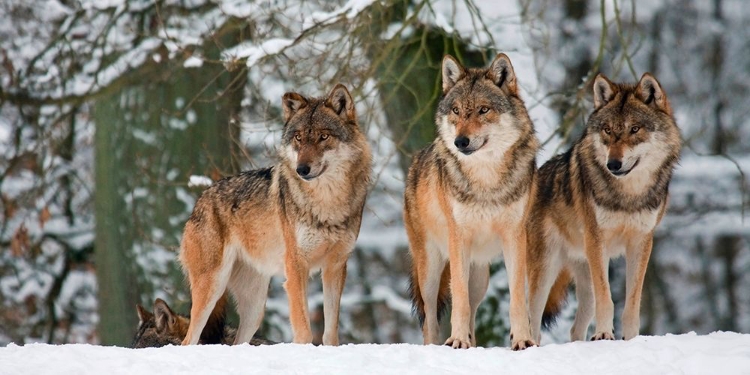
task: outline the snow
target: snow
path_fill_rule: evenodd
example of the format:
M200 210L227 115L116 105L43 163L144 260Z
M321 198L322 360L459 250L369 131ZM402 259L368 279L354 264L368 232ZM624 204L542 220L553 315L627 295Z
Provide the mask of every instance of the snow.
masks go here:
M240 44L223 52L224 59L229 60L247 58L246 63L248 67L252 67L261 59L270 55L275 55L294 43L294 40L282 38L273 38L275 39L270 39L258 45L248 42Z
M202 66L203 65L203 61L200 57L196 56L192 56L185 60L184 64L183 62L183 67L188 68L197 68Z
M465 350L455 350L447 347L404 344L377 345L373 344L347 345L335 347L289 344L280 344L272 346L204 346L131 349L80 344L62 345L32 344L24 346L10 345L0 350L0 366L5 374L53 373L58 374L127 374L142 373L165 374L243 373L366 374L487 374L491 373L556 374L689 374L703 374L716 373L720 369L722 374L750 374L750 334L718 332L703 336L693 334L638 337L630 341L584 342L551 345L514 352L506 348L476 348Z
M191 175L189 179L188 186L191 187L198 187L203 186L207 187L212 185L213 181L208 177L199 175Z

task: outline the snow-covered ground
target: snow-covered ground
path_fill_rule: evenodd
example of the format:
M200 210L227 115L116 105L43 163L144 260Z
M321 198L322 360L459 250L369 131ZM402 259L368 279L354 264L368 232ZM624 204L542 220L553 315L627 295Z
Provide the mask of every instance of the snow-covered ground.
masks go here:
M372 344L346 345L339 347L315 347L311 345L281 344L273 346L205 346L132 349L77 344L56 346L41 344L18 346L12 344L0 350L0 373L5 374L184 374L213 374L252 373L275 374L496 374L639 374L750 374L750 334L717 332L709 335L690 334L659 336L641 336L630 341L586 342L548 345L519 352L513 352L506 348L456 350L445 347L402 344L376 345Z

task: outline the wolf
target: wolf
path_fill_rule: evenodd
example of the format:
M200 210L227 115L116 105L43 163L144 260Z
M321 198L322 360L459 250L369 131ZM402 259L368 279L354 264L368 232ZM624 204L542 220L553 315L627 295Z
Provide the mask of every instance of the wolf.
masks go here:
M206 322L219 320L226 305L225 291L229 290L235 298L240 320L235 343L249 342L261 323L270 279L274 275L284 275L290 310L290 318L294 343L312 343L306 291L310 273L321 270L324 298L324 345L338 345L338 320L340 301L346 275L346 262L358 236L371 170L372 158L369 144L359 127L353 99L345 86L338 84L323 98L308 97L292 92L282 95L283 125L279 162L272 167L249 171L220 180L203 192L185 226L179 258L191 287L192 303L190 324L182 345L197 344L205 327L214 331L213 337L221 334L215 323Z
M575 281L578 307L571 331L571 340L584 340L592 317L596 316L596 328L591 340L614 339L613 317L614 311L608 278L609 259L625 254L626 262L626 300L622 317L622 337L629 340L639 334L639 315L642 287L652 247L654 231L664 214L668 200L668 186L681 149L681 137L666 93L653 75L645 73L637 84L616 84L600 73L593 82L594 109L579 140L566 152L547 161L539 170L537 194L529 220L528 261L529 299L533 336L538 343L543 317L546 326L557 313L565 300L569 283Z
M531 206L536 169L535 159L539 144L533 125L518 91L517 79L509 58L501 52L486 69L465 68L448 54L442 61L442 95L436 113L437 137L430 145L414 156L406 181L404 218L412 258L411 291L414 309L421 324L425 344L439 344L439 318L447 302L451 301L451 335L444 344L455 348L476 347L475 314L488 286L490 261L502 253L508 273L510 290L511 348L517 350L536 345L531 337L525 291L526 245L525 223Z
M175 313L165 301L158 298L154 301L153 312L148 311L142 305L136 305L137 314L139 319L139 323L137 331L130 348L162 347L168 345L180 345L186 334L190 322L190 318L184 315ZM226 325L222 330L222 334L219 341L213 342L198 341L201 344L222 344L229 345L233 344L235 339L237 330ZM254 336L249 343L256 346L261 345L271 345L276 343L258 336Z

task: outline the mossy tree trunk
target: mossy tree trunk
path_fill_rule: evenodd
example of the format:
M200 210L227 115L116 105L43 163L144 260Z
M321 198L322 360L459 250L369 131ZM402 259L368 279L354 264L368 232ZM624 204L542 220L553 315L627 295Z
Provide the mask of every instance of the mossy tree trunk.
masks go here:
M237 119L246 78L246 69L228 72L223 65L209 62L219 60L219 49L212 40L203 49L207 61L201 68L184 68L179 62L166 62L155 74L138 85L128 87L96 102L94 109L96 128L95 166L96 184L95 212L97 220L95 247L99 289L100 335L101 343L107 345L129 345L137 325L136 302L150 307L155 297L167 298L170 304L179 311L187 311L188 289L176 260L182 229L201 190L188 188L186 182L191 174L201 174L216 178L238 171L233 155L238 132ZM217 45L237 44L239 32L226 33Z

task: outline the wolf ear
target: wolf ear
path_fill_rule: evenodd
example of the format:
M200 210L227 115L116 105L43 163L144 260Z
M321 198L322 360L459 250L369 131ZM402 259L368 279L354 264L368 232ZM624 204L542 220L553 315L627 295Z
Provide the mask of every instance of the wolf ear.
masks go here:
M152 313L148 311L142 306L140 304L136 304L136 308L139 319L139 325L141 325L145 322L153 318L154 317Z
M445 55L442 62L442 83L443 93L447 93L456 83L464 74L464 69L453 57L449 55Z
M491 64L487 74L487 77L491 80L507 94L510 95L517 95L517 82L515 72L508 56L503 53L499 53Z
M593 87L594 101L594 109L598 109L602 107L612 100L615 96L617 91L616 87L607 77L600 73L596 77L594 81Z
M660 84L654 76L649 73L644 73L637 85L636 90L636 97L647 105L652 106L669 114L672 114L670 103Z
M297 111L306 106L308 102L306 98L299 94L294 92L288 92L283 95L282 100L283 114L285 123L289 121Z
M177 322L177 316L166 303L166 302L158 298L154 301L154 314L156 326L158 332L164 332L172 329L176 326Z
M336 112L341 117L345 120L356 120L356 115L355 106L352 98L347 88L343 85L339 83L333 88L328 97L325 104Z

